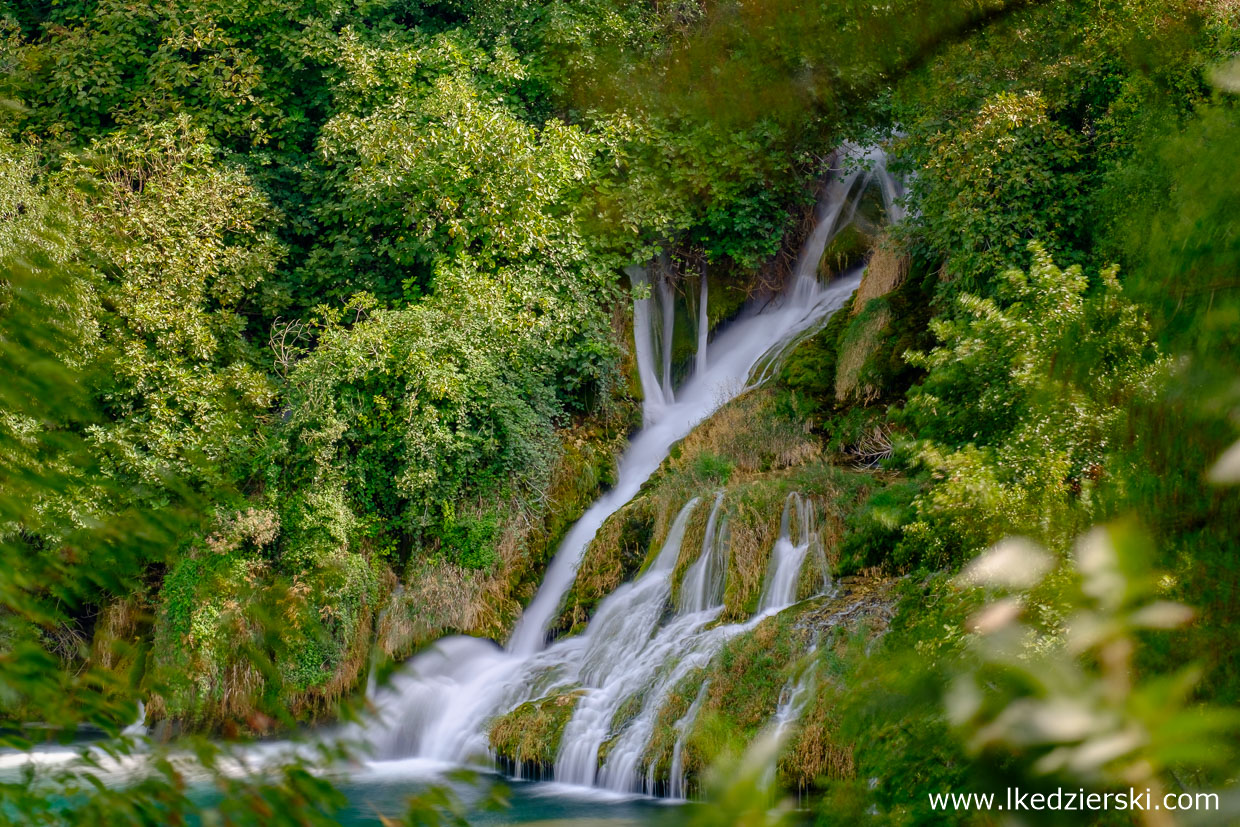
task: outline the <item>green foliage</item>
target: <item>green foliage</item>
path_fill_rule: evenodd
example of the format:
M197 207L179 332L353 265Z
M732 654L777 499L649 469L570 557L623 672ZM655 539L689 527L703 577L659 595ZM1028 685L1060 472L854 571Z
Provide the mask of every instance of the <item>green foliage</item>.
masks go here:
M240 168L221 163L203 134L183 119L98 140L81 157L68 157L61 175L80 227L80 246L96 272L91 287L98 303L93 322L99 333L84 358L97 360L100 374L109 377L94 390L111 422L91 428L90 439L114 475L132 485L158 488L161 475L172 473L183 478L210 468L204 483L225 487L242 474L262 438L257 433L261 415L274 403L274 390L254 345L245 335L247 313L252 312L256 287L274 272L282 250L266 228L276 216Z
M945 702L951 723L965 731L970 751L988 756L1009 751L1015 759L1009 769L1018 778L1045 776L1104 789L1150 789L1155 801L1160 799L1168 769L1186 763L1201 769L1224 769L1230 761L1233 733L1240 724L1240 713L1192 703L1191 694L1200 672L1194 668L1157 676L1134 676L1132 658L1139 634L1177 628L1194 616L1186 606L1160 599L1159 579L1151 575L1149 541L1127 525L1097 527L1077 542L1074 571L1051 574L1049 581L1063 580L1059 594L1048 600L1039 583L1053 565L1052 557L1023 541L1008 541L975 560L956 580L961 585L987 588L992 601L972 618L967 645L975 660L954 681Z
M1000 93L983 104L972 121L954 130L937 133L928 142L919 168L915 205L922 216L920 231L926 245L946 258L946 278L958 283L958 289L973 292L985 291L992 273L1023 263L1020 257L1031 239L1038 239L1057 250L1060 239L1072 239L1080 221L1081 183L1077 168L1081 160L1080 139L1048 116L1046 103L1036 91L1021 94ZM996 202L1004 204L1002 210L993 209Z
M928 353L910 355L911 360L928 371L926 379L910 391L904 417L921 439L916 456L939 482L917 500L918 521L908 527L904 554L937 565L964 559L1010 532L1042 537L1059 547L1092 515L1091 487L1105 472L1108 449L1124 424L1126 406L1152 393L1166 366L1150 338L1148 322L1140 308L1123 298L1114 267L1100 273L1097 293L1088 296L1089 280L1078 265L1061 271L1039 245L1030 246L1035 262L1028 274L1013 270L1005 274L998 301L963 294L958 300L961 319L937 319L930 325L943 344Z
M836 568L840 574L851 574L870 566L881 566L889 562L898 567L910 562L900 558L900 546L905 526L913 522L916 512L913 504L924 486L920 481L906 481L886 485L873 492L858 509L849 511L845 518L845 532L840 550L840 558Z
M498 561L498 554L495 547L498 531L498 516L494 514L488 514L463 520L455 517L448 519L437 529L436 538L440 541L440 550L466 569L489 569Z
M508 268L556 250L551 269L587 267L574 226L564 207L588 178L595 142L582 130L552 119L538 128L523 121L504 95L526 72L514 53L502 45L489 54L459 31L373 47L348 34L342 41L345 78L338 92L349 104L324 126L318 145L331 195L317 213L327 235L302 267L307 276L328 295L340 295L334 280L381 295L414 299L433 289L436 268L465 260L478 269ZM371 281L357 283L355 271L360 267Z
M626 321L614 319L620 266L664 251L709 266L711 327L734 315L755 271L790 241L825 152L843 133L888 134L912 184L912 276L881 298L842 312L783 363L784 393L747 395L686 439L639 501L618 514L584 568L565 626L575 626L639 561L687 497L730 485L729 618L753 610L779 505L790 489L817 494L843 570L955 566L1009 532L1035 535L1059 553L1088 522L1136 510L1152 527L1167 576L1115 599L1086 571L1082 598L1069 572L1021 595L1021 641L964 630L977 596L950 591L943 575L907 581L903 609L873 658L856 648L832 672L834 743L857 745L855 774L826 785L836 816L930 822L924 793L1037 775L1033 756L1079 756L1088 741L1031 743L1004 721L1066 701L1141 728L1148 773L1210 763L1175 732L1199 733L1187 692L1236 701L1234 499L1204 487L1199 475L1235 437L1237 120L1228 84L1209 90L1210 65L1236 49L1234 9L1182 0L1076 2L651 4L564 0L215 0L136 6L115 0L15 4L0 23L0 356L0 716L118 731L143 696L152 716L233 735L330 715L364 674L379 604L402 571L414 578L397 609L436 630L473 624L500 635L554 539L611 473L616 390ZM74 769L49 786L0 783L0 813L34 823L179 823L206 807L222 822L333 823L342 802L324 778L298 765L263 780L229 779L209 744L188 741L222 798L195 801L157 747L150 777L117 791ZM695 738L702 756L720 754L754 735L773 709L802 630L778 618L726 648ZM741 767L716 814L735 825L768 819L770 754ZM1201 621L1190 629L1136 632L1149 596L1202 598ZM524 751L548 762L571 703L511 721ZM872 197L827 255L831 270L858 260L878 208ZM939 712L940 689L955 669L975 677L978 704L953 703L959 744ZM823 443L851 461L919 464L920 477L843 473L821 460ZM443 790L409 807L414 823L464 823L463 803ZM1077 653L1060 632L1087 620L1110 630ZM1060 263L1119 260L1127 281L1056 267ZM1123 699L1097 687L1136 672ZM689 351L691 325L678 322L677 359ZM1180 677L1199 659L1210 671L1198 685ZM459 621L485 593L486 620ZM106 619L120 605L135 615L118 630ZM1095 783L1115 783L1117 766L1101 763ZM126 653L112 662L98 653L110 640ZM1135 661L1107 654L1142 644Z
M31 132L59 142L80 144L116 128L188 115L216 139L239 149L259 146L290 147L306 142L326 96L322 75L337 19L350 5L332 0L226 0L176 2L136 7L117 0L96 3L75 1L50 5L31 25L47 37L24 47L19 59L23 71L17 95L30 107L23 126Z

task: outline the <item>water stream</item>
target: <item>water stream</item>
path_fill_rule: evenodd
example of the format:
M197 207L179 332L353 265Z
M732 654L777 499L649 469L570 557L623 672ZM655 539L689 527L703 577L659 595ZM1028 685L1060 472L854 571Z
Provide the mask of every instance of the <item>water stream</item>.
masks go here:
M862 276L858 270L824 285L817 280L817 264L826 246L849 218L861 193L877 175L889 215L897 215L898 186L882 168L882 156L876 151L857 152L869 165L833 175L816 210L817 224L802 248L796 269L781 293L757 298L733 320L712 333L708 328L706 273L698 281L697 349L688 378L673 388L671 351L676 296L663 268L629 268L631 282L650 286L634 303L635 350L644 396L643 425L618 463L616 484L587 510L562 540L537 593L517 623L507 645L461 636L443 639L407 663L387 686L371 689L376 718L352 734L371 744L377 760L367 765L371 774L384 767L494 765L487 731L492 720L527 702L575 692L577 699L552 768L556 782L621 792L653 794L659 781L645 758L658 718L673 690L708 665L728 641L795 602L806 558L822 555L811 501L794 492L786 500L757 613L740 623L719 624L730 545L725 492L685 502L646 570L603 600L583 634L551 642L548 636L584 554L605 520L632 499L665 459L672 445L731 399L769 378L787 346L818 328L855 290ZM685 797L684 744L708 692L704 683L694 687L694 702L677 722L667 792L678 798ZM673 602L673 576L689 522L700 509L707 509L704 535ZM773 724L782 732L802 705L809 683L790 688ZM0 770L32 760L62 761L60 750L0 757ZM143 734L142 711L126 735Z
M524 703L576 692L576 705L564 731L553 768L555 781L623 792L653 793L656 779L643 761L662 706L678 684L711 661L727 641L795 601L803 565L817 543L812 504L795 492L786 501L758 612L743 623L718 624L726 569L728 534L722 491L709 504L693 498L683 506L656 556L641 576L607 596L582 635L551 642L547 637L585 551L606 519L633 498L678 441L723 404L771 375L785 347L816 328L853 293L861 277L857 271L824 285L817 280L817 264L827 244L852 215L860 194L876 176L890 213L897 188L883 170L880 152L857 152L865 163L829 181L816 213L817 223L802 249L795 272L782 292L754 302L711 338L706 335L706 279L699 281L698 348L691 374L679 388L673 388L671 347L675 316L673 287L661 268L628 270L634 285L648 284L634 304L635 351L644 394L644 426L633 438L619 464L616 485L587 511L563 540L536 595L520 619L507 646L468 637L446 638L410 661L374 700L380 715L365 734L383 759L417 757L455 763L492 764L487 728L492 720ZM710 508L702 549L686 573L677 604L671 608L673 572L688 523L697 508ZM683 794L683 766L679 769L672 793Z

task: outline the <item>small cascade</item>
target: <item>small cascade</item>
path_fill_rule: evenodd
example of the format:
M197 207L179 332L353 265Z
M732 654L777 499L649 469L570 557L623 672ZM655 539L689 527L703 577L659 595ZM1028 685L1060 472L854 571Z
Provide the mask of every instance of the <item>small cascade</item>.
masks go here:
M817 262L844 219L858 181L880 173L858 170L834 175L817 210L818 223L803 248L796 270L782 292L751 303L731 322L709 338L706 276L701 274L695 368L680 387L672 387L672 339L675 332L675 292L660 267L627 269L639 296L633 307L635 355L644 396L643 425L618 463L615 486L598 499L569 530L548 567L539 590L518 621L506 647L470 637L444 638L411 660L372 698L377 718L361 732L380 758L416 757L458 764L477 762L490 766L489 723L525 703L572 692L576 698L553 766L554 780L631 792L653 792L655 779L644 762L658 717L670 694L697 670L707 667L728 640L756 626L762 619L794 602L805 558L817 541L810 502L797 493L787 497L758 612L742 623L719 624L729 554L728 525L721 491L713 499L700 552L686 571L675 606L672 602L672 578L690 518L704 504L694 498L682 507L648 569L604 598L582 635L549 642L549 634L585 552L605 520L632 499L680 439L729 400L769 377L790 344L815 331L857 289L859 271L823 284L817 280ZM684 795L683 748L706 689L699 688L698 699L678 725L673 794Z
M143 700L137 700L137 712L135 721L125 727L122 731L122 735L134 737L144 735L148 732L145 723L145 706Z
M708 283L705 266L703 265L700 277L700 291L698 305L697 347L695 357L695 373L700 374L706 373L707 365L709 325L708 300Z
M661 378L661 390L665 404L674 404L675 396L672 384L673 348L673 340L675 328L675 294L669 279L665 276L657 280L658 295L662 316L662 334L660 340L660 351L662 367Z
M656 631L671 589L671 575L689 519L699 500L693 498L681 509L656 560L639 579L619 588L605 600L584 636L586 648L577 674L589 690L579 703L563 734L561 750L556 762L556 778L567 783L590 785L594 782L599 750L611 729L613 719L621 703L644 687L648 672L659 666L665 654L652 638Z
M686 571L679 593L678 608L681 613L699 612L718 605L722 599L727 562L728 527L726 515L719 518L724 496L721 490L716 495L707 523L700 553L697 559Z
M788 733L789 728L799 720L807 703L812 696L816 680L816 671L812 666L805 669L797 680L786 685L781 692L780 700L771 724L772 733L777 741L781 741ZM807 655L812 657L817 648L812 646Z
M644 418L648 424L652 417L665 408L669 401L664 395L662 383L655 369L656 355L658 351L652 315L652 302L656 302L646 268L631 265L625 271L634 287L640 290L642 285L649 289L650 295L635 300L633 308L635 356L640 380L644 395Z
M685 786L683 759L683 751L685 742L705 698L709 685L709 681L704 681L701 685L696 697L683 717L676 722L675 727L677 738L674 745L670 768L669 797L680 799L688 798ZM647 786L653 789L653 780Z
M769 613L796 602L797 591L804 562L811 548L818 538L814 525L814 512L812 503L794 491L787 497L781 519L780 533L771 555L763 593L759 606L759 613Z

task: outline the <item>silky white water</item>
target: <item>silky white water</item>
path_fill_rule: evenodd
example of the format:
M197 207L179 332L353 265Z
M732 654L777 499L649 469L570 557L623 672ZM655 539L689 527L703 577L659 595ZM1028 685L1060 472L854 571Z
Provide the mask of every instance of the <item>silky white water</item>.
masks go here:
M686 738L696 719L706 695L709 685L709 681L703 681L694 700L683 717L676 722L675 727L677 738L674 744L672 757L669 772L669 797L681 799L688 797L685 782L683 755ZM653 787L653 778L648 786Z
M700 374L705 372L707 368L709 325L708 300L708 282L706 273L704 269L700 276L700 288L698 304L698 329L697 348L695 356L695 371Z
M815 530L815 517L813 503L794 491L787 497L781 519L781 531L771 554L763 593L759 605L759 613L764 612L793 603L799 586L801 572L806 559L819 544L819 535ZM823 591L830 587L829 577L823 584ZM799 531L792 533L799 526Z
M857 287L859 272L825 285L816 280L816 267L825 247L851 213L853 197L878 175L891 216L898 187L881 168L881 155L867 153L872 167L832 178L817 211L817 225L803 247L795 272L781 295L761 298L709 338L706 276L701 275L696 353L690 378L676 389L672 385L671 343L675 317L673 286L656 274L648 297L634 301L635 350L644 396L644 423L619 462L616 486L600 498L567 533L547 571L540 590L519 621L506 649L486 640L462 637L444 639L406 665L388 687L372 691L379 714L362 732L380 758L405 760L367 766L450 766L488 758L488 722L524 702L571 690L582 693L564 733L553 771L559 781L625 791L654 792L654 769L642 764L659 714L672 691L695 671L709 664L726 642L795 601L804 563L814 551L821 556L808 500L794 493L786 502L758 613L741 623L713 625L721 612L728 555L727 503L723 493L686 503L647 570L603 600L584 634L547 644L547 636L584 552L604 521L634 496L679 440L727 401L768 377L788 344L818 327ZM669 792L678 798L686 794L683 762L686 738L707 695L701 684L687 713L676 723ZM709 508L705 534L672 607L672 576L689 520L697 510ZM77 750L51 748L0 756L0 770L14 770L29 763L54 764L78 758ZM775 717L778 730L786 729L806 694L791 691ZM275 744L248 749L245 760L270 764L289 745ZM117 775L145 765L143 755L115 761ZM124 731L130 736L144 733L141 704L137 720ZM652 279L642 267L629 269L634 285ZM622 706L630 717L617 719Z
M684 505L645 572L604 599L583 634L550 643L546 640L583 555L604 521L632 498L663 461L672 445L726 402L770 376L788 344L818 327L857 288L859 271L825 285L817 281L817 265L824 249L855 208L854 200L873 176L881 176L885 201L895 190L882 169L880 152L860 153L870 166L833 177L816 212L817 223L783 292L754 302L707 341L706 278L699 282L697 353L688 379L679 387L672 387L675 288L658 267L653 275L636 266L628 271L639 297L634 302L635 355L644 394L644 427L634 435L618 465L616 485L598 500L569 531L552 560L539 591L518 622L507 647L468 637L447 638L410 661L374 699L379 718L365 732L381 758L417 757L459 763L489 760L488 726L493 719L525 703L571 691L579 694L553 766L555 781L622 791L653 792L654 771L643 763L658 716L670 693L687 677L710 663L727 641L795 601L805 559L815 548L814 514L808 500L795 493L787 499L758 612L743 623L719 624L729 541L723 492L706 502L694 499ZM688 523L697 509L709 508L705 536L672 607L672 577ZM696 709L683 720L673 761L677 766L673 794L684 795L683 740Z
M726 558L728 537L727 516L720 517L724 496L722 491L716 494L708 519L699 556L686 572L681 586L678 605L681 613L697 612L719 605L722 599L727 562Z

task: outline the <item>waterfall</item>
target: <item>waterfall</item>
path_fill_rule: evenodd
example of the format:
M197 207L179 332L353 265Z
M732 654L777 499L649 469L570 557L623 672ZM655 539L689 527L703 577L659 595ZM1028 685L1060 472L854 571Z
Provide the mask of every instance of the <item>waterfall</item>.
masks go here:
M768 613L794 603L804 562L815 538L813 504L794 491L787 497L781 519L780 533L770 558L764 591L759 606L759 613Z
M812 695L816 682L816 673L815 664L811 661L796 678L783 687L777 709L767 728L768 738L775 746L776 757L791 727L799 720ZM774 780L777 764L774 760L767 768L765 786L769 786ZM812 658L818 648L814 644L805 657Z
M695 372L700 375L707 370L707 356L709 325L708 300L708 287L706 269L704 264L701 269L698 308L697 348L695 356Z
M700 283L698 351L693 372L679 388L672 388L672 340L675 322L674 291L661 270L632 267L627 271L640 297L634 301L634 346L643 393L643 425L618 463L616 484L589 508L562 540L535 596L518 621L507 646L469 637L444 638L412 659L372 698L377 716L362 732L381 758L419 757L459 764L474 761L490 764L489 722L527 702L568 692L579 693L561 739L553 770L556 781L601 786L620 791L653 792L654 778L640 770L659 714L671 692L690 675L708 665L728 640L756 626L763 618L794 601L801 568L814 537L812 508L800 494L789 495L759 612L742 623L718 624L727 562L728 534L722 492L714 497L701 550L685 574L677 606L670 607L673 575L689 520L703 504L694 498L682 507L648 569L604 599L583 634L548 643L548 633L575 578L582 557L605 520L632 499L677 442L729 400L768 378L788 345L818 328L854 291L861 278L857 271L823 286L816 278L818 258L836 232L862 171L836 175L827 186L817 212L818 223L803 248L795 272L781 293L750 304L711 340L709 361L705 352L708 315L705 272ZM687 714L678 737L680 759L692 721Z
M783 688L778 706L771 724L772 736L778 741L782 741L788 730L800 717L806 704L811 697L816 678L815 670L812 666L806 668L797 680L791 682ZM812 657L817 647L812 647L806 657Z
M145 735L147 731L145 724L145 706L143 701L139 699L137 702L137 711L135 721L125 727L122 731L122 735L127 736L138 736Z
M719 491L716 495L708 520L699 557L687 570L679 593L679 609L681 613L698 612L717 605L722 598L726 568L727 538L727 523L726 516L719 522L719 514L723 501L723 492Z
M673 749L673 753L670 767L669 798L687 798L687 792L684 781L683 752L685 741L705 698L709 685L709 681L703 681L694 700L685 714L675 725L677 736ZM653 787L653 783L649 783L648 787Z

